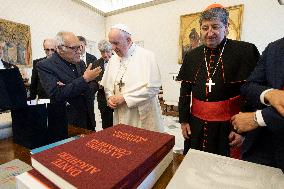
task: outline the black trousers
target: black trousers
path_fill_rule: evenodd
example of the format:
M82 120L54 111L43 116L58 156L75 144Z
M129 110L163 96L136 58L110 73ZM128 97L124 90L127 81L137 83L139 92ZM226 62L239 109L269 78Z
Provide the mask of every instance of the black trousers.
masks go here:
M113 124L113 109L112 109L107 105L107 101L106 101L104 89L99 89L97 95L98 108L99 108L101 114L102 124L102 128L105 129L112 126Z

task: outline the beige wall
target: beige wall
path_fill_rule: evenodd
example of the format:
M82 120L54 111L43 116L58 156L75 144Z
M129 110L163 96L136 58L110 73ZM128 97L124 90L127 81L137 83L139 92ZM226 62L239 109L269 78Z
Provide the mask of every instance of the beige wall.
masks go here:
M31 30L32 48L32 58L35 59L45 56L42 46L42 41L46 38L50 38L55 37L56 33L61 30L74 32L76 35L80 35L84 36L88 39L94 41L99 41L100 39L105 37L105 18L73 1L69 0L8 0L0 0L0 18L6 19L11 21L18 22L24 24L29 25ZM96 55L99 56L99 52L97 50Z
M244 4L244 9L242 27L241 40L254 43L258 48L261 53L268 43L284 36L284 5L279 5L277 0L213 0L178 0L157 5L156 6L127 12L112 16L106 18L106 33L112 25L120 22L128 25L134 34L134 40L144 41L144 47L154 51L161 70L164 90L164 96L167 101L178 101L179 86L175 84L172 80L173 73L178 72L179 68L178 61L179 30L180 26L180 15L188 14L202 11L208 5L215 2L220 3L227 7L235 5Z

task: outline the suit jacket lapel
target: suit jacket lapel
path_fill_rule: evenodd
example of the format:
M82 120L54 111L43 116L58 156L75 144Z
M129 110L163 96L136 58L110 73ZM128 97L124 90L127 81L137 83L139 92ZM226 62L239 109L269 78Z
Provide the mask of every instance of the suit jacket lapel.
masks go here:
M86 68L90 63L90 59L89 61L90 57L89 58L88 53L86 53L86 63L85 61Z
M102 70L98 77L99 82L101 79L102 79L104 71L105 71L104 66L104 59L102 58L100 58L98 63L100 63L98 65L100 66Z
M3 64L3 65L5 68L6 69L10 68L11 66L8 62L1 60Z
M283 49L281 53L281 49L279 49L275 50L275 52L279 51L278 55L276 52L275 55L272 57L270 57L270 61L266 61L269 62L269 66L272 71L273 69L272 73L274 72L276 74L272 74L272 78L273 77L274 77L273 82L273 87L280 89L282 89L284 86L284 58L284 51Z

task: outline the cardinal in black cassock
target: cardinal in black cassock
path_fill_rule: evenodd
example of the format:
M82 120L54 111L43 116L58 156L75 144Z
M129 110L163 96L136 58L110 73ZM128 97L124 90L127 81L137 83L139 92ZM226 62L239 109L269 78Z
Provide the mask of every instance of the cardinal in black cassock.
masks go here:
M182 133L185 139L184 146L184 155L191 148L226 156L230 156L230 146L239 146L242 142L242 136L236 133L231 126L230 118L242 109L248 109L240 96L240 87L253 70L259 57L259 53L255 45L245 42L233 40L226 38L228 31L228 12L220 4L215 4L208 7L201 15L200 22L202 45L187 53L184 58L183 62L177 78L181 83L179 102L179 121L182 126Z

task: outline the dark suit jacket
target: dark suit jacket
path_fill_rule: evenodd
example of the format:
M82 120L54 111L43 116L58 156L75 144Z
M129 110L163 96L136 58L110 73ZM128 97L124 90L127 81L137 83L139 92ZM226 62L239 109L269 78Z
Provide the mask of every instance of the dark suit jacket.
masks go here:
M40 80L38 76L38 72L36 68L37 63L47 58L45 57L43 58L37 59L33 61L33 66L31 79L30 92L30 99L35 99L37 94L38 96L38 98L49 98L42 86L40 82Z
M85 128L91 129L95 129L94 101L93 97L94 91L92 91L88 83L86 83L82 76L84 71L83 64L76 64L76 68L78 73L77 76L74 73L57 53L54 53L51 57L42 61L37 64L37 68L39 73L40 80L52 103L57 103L64 106L66 101L78 112L76 119L81 123L80 127ZM61 86L56 83L60 81L66 85ZM92 89L97 90L98 86L97 85ZM92 125L87 125L89 121Z
M5 69L5 70L0 70L0 112L9 109L14 109L18 107L22 107L24 101L24 105L26 105L26 96L25 90L22 79L21 75L18 69L18 67L3 60L1 60ZM16 70L6 70L6 69L10 69L12 68L16 68ZM23 92L23 94L15 94L15 92L18 93ZM24 89L23 91L20 90Z
M103 111L108 108L106 99L105 95L104 88L103 89L102 85L98 91L97 95L98 107L101 111ZM94 68L99 67L101 67L102 70L98 77L96 79L97 82L101 81L104 73L104 60L105 59L101 58L99 59L95 62L93 66Z
M104 73L104 60L105 59L101 58L99 59L93 63L93 68L100 67L101 67L102 70L98 77L97 76L96 81L99 81L97 82L101 81Z
M26 101L27 97L26 90L20 73L18 68L17 67L13 69L12 70L13 66L10 66L11 69L0 69L0 112L4 110L9 110L7 109L13 110L23 108L25 108L27 105Z
M269 44L264 51L259 61L257 66L248 79L246 84L241 89L249 103L251 103L255 109L262 109L262 115L267 127L260 127L252 131L247 133L246 138L244 142L243 157L251 161L264 164L278 167L284 170L284 119L273 107L261 105L260 96L263 91L271 88L278 89L282 89L284 85L284 38L281 39Z
M90 63L94 63L97 59L94 55L87 53L86 54L86 61L87 67Z

